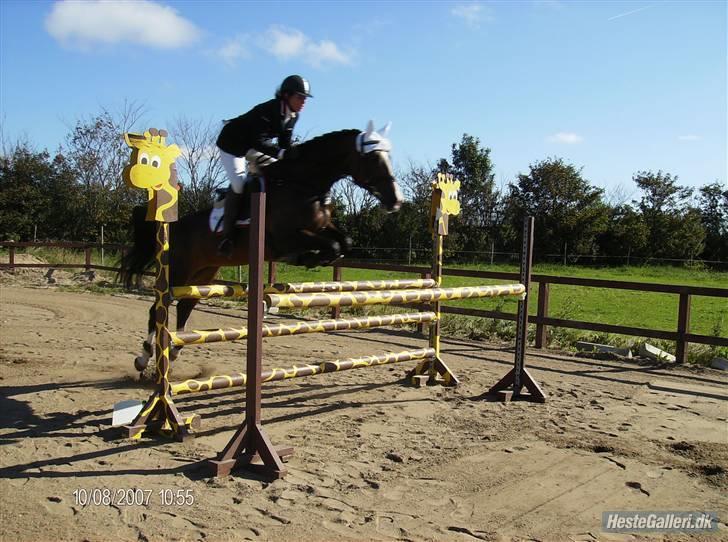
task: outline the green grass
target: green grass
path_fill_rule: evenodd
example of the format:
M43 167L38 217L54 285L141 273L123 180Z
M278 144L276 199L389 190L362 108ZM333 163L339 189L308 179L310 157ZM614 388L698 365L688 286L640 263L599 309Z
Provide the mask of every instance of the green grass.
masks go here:
M549 315L556 318L671 331L676 331L679 295L551 284L549 300ZM682 267L643 266L602 268L546 264L533 266L534 274L666 284L728 288L728 273ZM724 298L693 296L691 300L690 332L698 334L728 337L728 301ZM511 341L514 330L513 323L448 315L443 322L443 332L474 338L498 338ZM552 344L568 347L576 340L585 339L620 345L631 345L639 338L558 328L550 330ZM318 268L310 270L278 263L276 280L283 282L327 281L333 278L332 268ZM449 305L515 313L517 309L517 300L513 298L496 298L452 301ZM83 252L77 250L35 248L26 251L50 263L83 263ZM411 274L343 268L341 280L365 280L395 278L414 278ZM501 283L505 281L445 276L442 283L446 287ZM691 358L700 360L713 355L727 355L728 349L690 345ZM518 265L466 266L446 264L446 267L517 273ZM221 270L221 279L239 281L238 268L231 267ZM529 305L529 314L536 314L538 287L533 285ZM349 311L360 313L374 313L390 310L382 307L368 307ZM104 265L118 265L118 254L107 251ZM673 353L674 342L649 340ZM93 251L92 263L101 264L100 252ZM247 268L242 268L240 280L247 281ZM7 261L7 251L0 251L1 261Z

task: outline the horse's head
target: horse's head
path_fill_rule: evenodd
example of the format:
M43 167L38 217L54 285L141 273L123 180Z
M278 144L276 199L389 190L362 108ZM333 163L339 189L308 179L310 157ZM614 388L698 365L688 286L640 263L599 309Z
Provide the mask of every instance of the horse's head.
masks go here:
M366 130L356 135L356 149L359 155L352 177L355 183L378 198L383 206L390 212L398 211L403 201L402 193L394 177L390 157L391 144L387 136L390 127L390 123L378 131L374 131L374 122L370 121Z

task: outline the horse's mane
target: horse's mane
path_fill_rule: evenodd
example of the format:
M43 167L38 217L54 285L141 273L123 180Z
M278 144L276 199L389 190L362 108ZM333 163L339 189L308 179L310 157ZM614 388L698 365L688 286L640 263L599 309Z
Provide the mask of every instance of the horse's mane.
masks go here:
M266 168L266 176L271 180L293 184L301 188L313 185L318 187L327 184L321 189L326 191L335 180L332 174L337 175L339 167L346 162L348 154L355 152L354 142L355 138L361 131L356 129L346 129L327 133L301 143L296 147L298 156L292 160L281 160L271 165Z
M314 155L321 153L323 150L331 152L330 146L334 143L344 143L349 141L350 137L361 132L361 130L353 129L346 129L331 132L318 136L310 140L301 143L297 146L299 151L302 153Z

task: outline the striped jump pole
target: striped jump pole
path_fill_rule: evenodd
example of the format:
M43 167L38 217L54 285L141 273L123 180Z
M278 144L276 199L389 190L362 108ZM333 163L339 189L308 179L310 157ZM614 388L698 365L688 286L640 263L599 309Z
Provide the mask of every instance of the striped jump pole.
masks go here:
M373 292L348 292L326 293L284 294L266 294L265 299L267 306L292 309L297 308L344 306L379 305L414 303L426 303L435 301L490 297L522 295L525 291L525 287L521 284L446 288L436 288L420 290L396 290Z
M345 281L332 281L293 283L278 283L264 286L264 294L328 292L369 291L379 290L432 288L436 286L435 281L430 279L403 279L399 280ZM207 299L220 297L237 298L248 297L248 286L241 284L228 285L212 284L213 285L183 286L172 288L172 296L176 299L190 298L195 299Z
M435 312L420 312L416 313L410 313L343 319L333 319L308 322L298 322L294 324L263 324L262 329L263 338L315 333L372 328L393 325L419 324L433 321L436 317ZM170 332L171 342L175 346L202 344L225 341L235 341L247 337L248 330L244 328L226 328L224 329L175 332Z
M430 347L415 350L359 357L313 364L297 365L286 369L278 368L263 371L260 376L261 382L269 382L315 375L390 364L415 360L432 359L436 351ZM238 373L231 375L221 375L213 376L203 380L191 379L173 384L171 389L172 395L178 395L245 386L248 381L246 373Z

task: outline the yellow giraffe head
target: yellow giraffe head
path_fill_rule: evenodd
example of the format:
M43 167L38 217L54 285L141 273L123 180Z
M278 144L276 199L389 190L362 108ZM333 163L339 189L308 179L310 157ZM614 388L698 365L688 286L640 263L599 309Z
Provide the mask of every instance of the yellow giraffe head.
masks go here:
M124 169L122 175L127 186L147 189L149 198L149 207L146 220L155 220L165 222L175 221L177 217L177 211L178 187L175 160L182 153L178 146L174 144L167 146L165 142L168 133L164 130L158 130L151 128L142 135L129 133L124 134L125 142L132 150L129 164Z
M431 209L431 231L436 232L441 235L447 235L448 231L448 216L455 216L459 215L461 208L458 198L458 191L460 187L460 181L454 179L451 174L446 174L438 173L438 179L432 183L433 191Z

